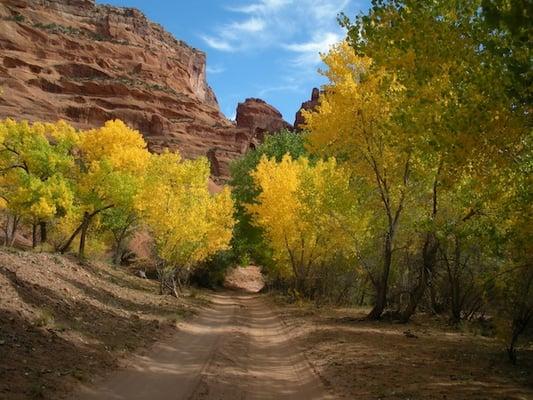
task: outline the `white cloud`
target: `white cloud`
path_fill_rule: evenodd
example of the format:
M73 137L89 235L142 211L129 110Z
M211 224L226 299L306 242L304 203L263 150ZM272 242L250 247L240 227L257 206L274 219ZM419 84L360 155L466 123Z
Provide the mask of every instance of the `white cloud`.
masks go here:
M239 32L250 33L260 32L264 30L266 25L263 19L254 17L247 20L240 22L235 22L229 25L225 29L232 35L235 31Z
M224 67L220 66L207 66L206 70L208 74L215 75L215 74L219 74L225 72L226 69Z
M314 35L311 41L300 43L285 44L283 47L292 52L299 53L293 60L294 63L298 65L316 65L320 63L321 59L320 54L328 51L332 45L342 40L342 36L336 32L322 32Z
M202 38L208 46L216 50L228 52L242 50L244 44L243 39L260 33L265 30L266 24L263 19L256 17L252 17L242 21L235 21L218 28L215 35L204 35Z
M206 35L202 36L202 38L205 41L208 46L216 50L222 51L231 52L236 50L229 42L219 38Z
M231 7L228 8L229 10L248 14L253 14L257 13L266 14L276 11L292 3L294 0L262 0L262 1L248 5L243 6Z
M258 95L262 97L273 92L307 91L310 81L316 82L316 74L321 62L320 53L326 53L332 45L340 41L346 34L338 24L337 15L342 11L355 12L356 0L226 0L234 3L225 9L230 11L228 20L222 21L203 37L206 45L218 51L239 53L250 52L259 52L267 57L274 57L284 65L284 73L272 87L258 88Z
M340 41L341 37L337 33L331 32L327 32L327 33L315 35L312 41L300 43L287 44L283 46L288 50L295 52L301 53L316 52L322 52L328 49L332 45Z
M310 10L313 15L315 19L324 20L336 18L340 11L343 11L349 4L351 0L341 0L339 1L321 1L315 2L314 6Z
M259 94L260 98L270 93L277 92L297 92L301 90L301 88L297 85L292 84L294 85L283 85L265 88L260 90L258 94Z
M302 41L302 37L311 37L313 41L331 39L331 34L336 33L340 39L341 28L337 24L336 17L340 11L345 11L353 0L256 0L250 4L235 5L226 9L235 13L235 17L226 22L214 27L213 31L202 37L208 46L219 51L245 51L272 48L283 48L292 51L283 44ZM315 61L319 62L318 51L325 50L321 47L316 52ZM327 35L325 39L315 39L316 35ZM236 2L245 0L229 0ZM309 52L315 50L309 48Z

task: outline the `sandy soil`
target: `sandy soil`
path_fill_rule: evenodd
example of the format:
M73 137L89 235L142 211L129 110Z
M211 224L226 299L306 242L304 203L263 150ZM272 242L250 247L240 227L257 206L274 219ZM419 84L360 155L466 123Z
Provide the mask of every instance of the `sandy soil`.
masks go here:
M106 380L84 388L72 398L86 400L109 399L148 399L155 400L172 398L196 400L205 399L231 400L246 399L286 399L299 400L330 399L323 386L295 345L270 302L260 295L234 292L215 294L212 299L213 307L202 312L200 316L180 325L180 332L170 340L159 343L147 355L131 359L130 365Z
M141 279L126 271L97 263L81 265L72 259L51 254L41 254L11 250L0 250L0 400L42 399L60 399L80 382L90 381L93 377L118 367L123 359L133 352L141 351L161 339L170 337L177 332L176 324L202 308L207 302L199 298L176 299L168 296L159 296L156 282Z
M405 325L388 322L371 322L363 320L366 310L324 308L319 310L310 305L290 305L278 303L282 311L282 319L298 345L326 386L337 399L438 400L479 400L484 399L526 400L533 399L533 348L523 349L520 354L520 364L514 367L507 361L502 344L494 339L452 329L442 321L425 316L419 316L411 323Z

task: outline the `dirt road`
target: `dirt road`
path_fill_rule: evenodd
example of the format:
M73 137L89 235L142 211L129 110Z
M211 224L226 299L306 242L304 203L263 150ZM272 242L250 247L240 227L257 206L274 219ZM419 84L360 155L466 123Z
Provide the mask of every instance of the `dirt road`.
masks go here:
M106 381L89 388L85 388L73 398L83 400L127 400L148 399L152 400L181 399L193 400L204 399L230 400L251 399L286 399L297 400L330 399L323 386L296 347L270 304L261 295L227 292L213 296L213 307L190 322L182 324L178 333L172 340L158 344L145 356L137 356L126 369L117 372Z

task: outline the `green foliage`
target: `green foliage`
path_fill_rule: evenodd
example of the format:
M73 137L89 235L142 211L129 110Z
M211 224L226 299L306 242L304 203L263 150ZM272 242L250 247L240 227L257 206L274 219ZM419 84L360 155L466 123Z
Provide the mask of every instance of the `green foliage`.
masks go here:
M125 40L117 40L113 39L109 36L104 35L98 32L94 32L86 29L82 29L70 26L65 26L60 24L54 23L50 23L46 24L42 23L36 23L32 25L35 28L48 31L54 34L62 34L72 36L81 37L100 42L105 41L118 44L124 45L128 45L130 43ZM17 21L20 22L24 22L24 19Z
M477 318L490 307L506 317L511 335L510 356L517 337L531 321L531 284L524 284L531 264L531 204L531 116L530 20L531 6L525 1L476 1L468 2L397 0L375 0L368 14L351 21L343 15L339 22L348 29L347 41L334 47L324 58L327 69L323 72L329 80L317 110L305 114L312 149L326 156L334 156L353 172L353 181L366 196L360 198L373 215L367 240L362 243L359 259L375 288L373 317L379 317L387 305L404 309L402 314L406 320L431 290L431 303L424 306L435 311L448 310L452 321Z
M26 19L24 15L20 14L17 14L7 17L4 18L9 21L13 21L21 23L25 22Z
M508 1L494 0L481 0L484 27L491 31L491 35L487 35L483 43L487 52L494 54L503 65L506 75L505 83L511 95L515 97L522 106L530 106L532 99L533 73L531 69L531 38L533 33L531 21L533 14L533 3L528 0L512 0Z
M198 265L198 266L194 271L191 277L191 283L204 287L212 289L215 289L223 287L224 282L227 271L237 264L233 250L225 250L217 253L213 256Z

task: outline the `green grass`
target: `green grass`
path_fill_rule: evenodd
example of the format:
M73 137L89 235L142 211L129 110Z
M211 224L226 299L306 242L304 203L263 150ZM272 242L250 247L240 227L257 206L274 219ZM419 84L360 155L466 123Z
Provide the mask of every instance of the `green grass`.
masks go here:
M55 322L55 318L52 311L48 309L44 308L37 311L37 317L35 320L35 325L39 327L50 327L54 326Z
M23 22L25 21L25 17L23 15L19 14L9 17L5 18L8 20L22 23Z

